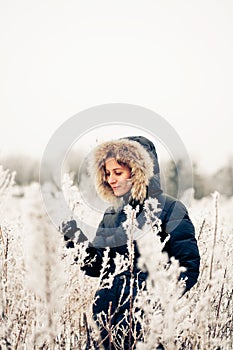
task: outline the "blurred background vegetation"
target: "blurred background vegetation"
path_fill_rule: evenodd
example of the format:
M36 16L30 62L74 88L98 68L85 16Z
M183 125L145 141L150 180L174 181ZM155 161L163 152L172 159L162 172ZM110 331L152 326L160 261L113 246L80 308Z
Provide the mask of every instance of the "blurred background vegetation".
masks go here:
M212 174L205 174L201 172L197 163L193 163L193 179L194 199L200 199L208 195L216 190L227 197L233 196L233 156L225 165ZM39 182L40 160L22 154L14 155L13 154L0 159L0 163L4 168L12 171L16 171L16 176L15 181L17 185L24 186L34 182ZM161 178L162 186L166 193L175 197L176 197L178 190L178 174L182 174L183 184L182 182L183 190L184 191L189 188L191 174L187 173L187 166L181 158L176 164L172 161L160 162L160 167L162 175ZM66 161L65 167L65 171L77 174L80 168L80 163L82 162L80 154L73 152ZM47 174L44 174L40 181L44 183L49 181L54 182L52 176L48 170ZM185 183L185 179L187 179L187 184ZM77 177L75 179L77 182Z

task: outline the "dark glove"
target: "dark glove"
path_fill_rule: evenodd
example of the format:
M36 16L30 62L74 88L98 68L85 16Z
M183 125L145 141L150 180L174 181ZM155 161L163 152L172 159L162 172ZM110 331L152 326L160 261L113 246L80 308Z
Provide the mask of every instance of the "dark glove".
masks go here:
M77 226L77 224L75 220L69 220L71 221L63 222L62 223L60 230L64 235L64 240L67 241L68 241L66 245L67 248L74 248L74 243L81 243L87 241L88 239L83 233Z
M75 238L75 232L77 232L78 231L77 224L75 220L69 220L71 221L63 222L62 223L61 230L64 235L64 240L67 241L71 239L71 240Z

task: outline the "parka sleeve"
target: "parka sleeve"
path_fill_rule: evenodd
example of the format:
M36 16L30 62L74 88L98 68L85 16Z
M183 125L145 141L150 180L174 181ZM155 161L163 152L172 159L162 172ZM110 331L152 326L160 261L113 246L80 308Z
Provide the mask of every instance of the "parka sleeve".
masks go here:
M186 268L186 271L181 273L180 278L185 279L186 281L186 285L185 292L191 289L197 281L199 274L200 260L200 256L198 247L197 242L195 236L195 230L192 222L189 217L188 212L185 206L179 201L175 201L170 207L167 213L164 226L166 235L170 235L170 238L166 244L164 249L168 254L170 258L173 257L179 261L180 265Z
M110 269L114 269L114 261L112 260L115 256L115 250L117 246L118 251L124 250L123 246L127 243L127 236L124 229L121 224L125 219L125 214L123 209L117 212L111 207L106 209L106 210L97 230L95 237L86 250L87 256L84 261L84 265L82 268L86 273L88 275L94 277L99 277L103 262L104 253L107 247L110 248L109 253L109 259Z
M81 268L88 276L95 277L99 277L102 266L103 259L104 253L104 248L97 248L95 247L90 243L88 247L86 249L87 256L85 257L83 266ZM100 223L97 231L101 230L104 226L104 221L103 219Z

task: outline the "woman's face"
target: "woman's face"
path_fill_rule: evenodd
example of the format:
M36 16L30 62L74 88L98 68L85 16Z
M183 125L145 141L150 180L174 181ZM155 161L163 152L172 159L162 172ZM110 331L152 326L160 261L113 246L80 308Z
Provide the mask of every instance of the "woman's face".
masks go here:
M128 192L132 187L132 182L130 179L131 175L131 171L130 170L127 166L119 164L116 160L115 158L108 158L105 163L106 180L111 187L113 191L115 196L119 197L122 196Z

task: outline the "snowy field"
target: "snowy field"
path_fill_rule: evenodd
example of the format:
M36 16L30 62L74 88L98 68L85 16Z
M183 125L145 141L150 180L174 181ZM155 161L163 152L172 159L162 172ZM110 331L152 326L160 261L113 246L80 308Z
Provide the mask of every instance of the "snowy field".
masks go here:
M98 278L86 277L80 269L85 251L83 246L66 250L62 235L51 223L42 204L39 184L35 183L23 188L13 186L11 174L0 168L0 271L1 275L0 296L0 349L95 349L100 342L97 329L92 319L91 310L95 290L101 286ZM150 274L147 291L140 294L136 306L143 306L145 313L140 321L143 325L145 344L139 341L132 345L132 349L151 350L156 348L156 344L161 341L166 349L199 349L224 350L233 348L233 276L233 233L232 216L233 198L227 199L215 192L212 196L198 201L193 200L189 209L190 216L195 226L201 257L201 267L199 281L191 291L180 299L181 286L177 284L178 266L175 260L168 270L163 269L165 258L160 252L161 248L157 237L151 234L138 240L143 249L143 262L147 264ZM67 194L76 189L67 182L66 187ZM67 220L67 214L60 207L59 216ZM50 192L51 197L55 198L61 194ZM133 310L135 319L142 317ZM116 346L120 348L120 340L116 340ZM74 263L74 257L79 257L78 263ZM112 329L113 338L116 330Z

